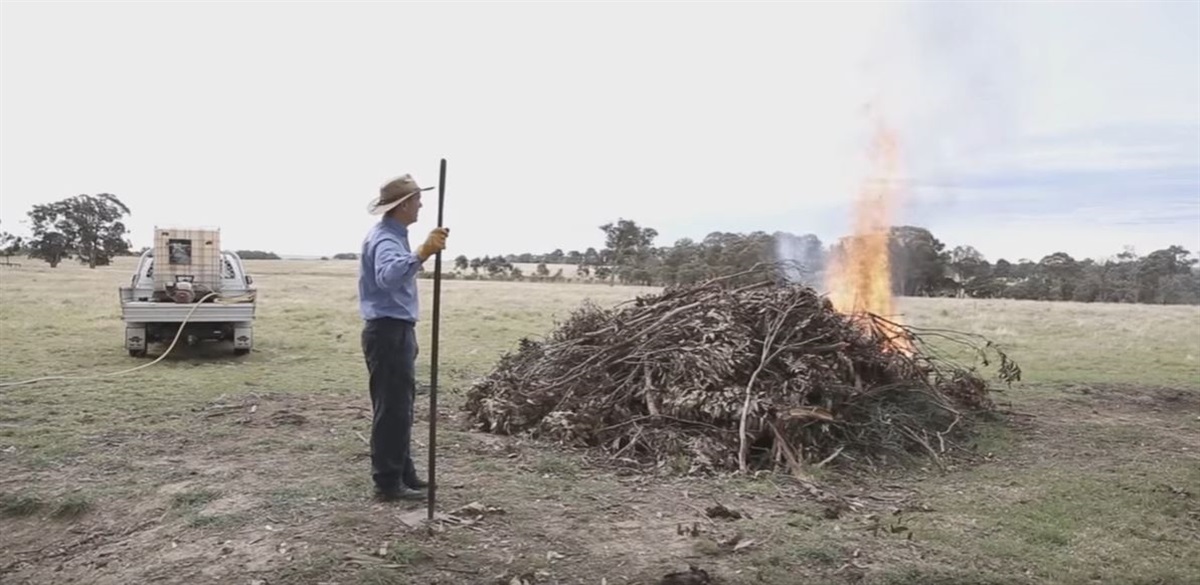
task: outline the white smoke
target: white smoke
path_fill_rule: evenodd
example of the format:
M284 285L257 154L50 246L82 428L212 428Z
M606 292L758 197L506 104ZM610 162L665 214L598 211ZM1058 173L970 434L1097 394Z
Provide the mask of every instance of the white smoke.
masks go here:
M934 3L905 6L878 40L863 68L863 87L873 94L870 104L897 133L906 183L910 186L907 195L923 198L953 196L955 190L943 184L964 169L972 166L982 153L1019 140L1021 92L1020 63L1022 52L1014 32L1015 11L1004 4L972 3Z
M869 149L876 121L894 130L898 141L901 181L894 223L920 223L920 217L905 217L904 206L913 199L956 197L954 188L943 183L972 162L978 152L1015 140L1019 130L1019 48L1012 33L1012 17L1003 5L937 3L891 7L868 37L873 46L865 47L857 89L861 94L861 118L854 123L859 160L852 165L863 172L858 181L867 181L870 170ZM780 233L775 235L776 262L787 264L784 273L788 280L822 290L828 252L809 237ZM857 192L847 192L838 199L848 202L856 200ZM854 210L852 205L846 208L848 224ZM816 226L801 226L801 230L816 230Z
M773 233L775 261L781 265L782 276L789 282L811 287L819 291L822 290L825 265L825 255L820 241L815 235L809 234L801 236L783 232Z

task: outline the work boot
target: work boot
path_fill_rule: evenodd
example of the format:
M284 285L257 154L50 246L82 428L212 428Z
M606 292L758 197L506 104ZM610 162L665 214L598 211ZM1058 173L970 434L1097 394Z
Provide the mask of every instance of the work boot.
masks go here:
M413 489L427 489L428 483L420 478L415 468L414 463L410 457L406 462L404 469L401 475L401 484Z
M391 488L376 488L375 493L375 499L386 502L403 500L416 501L423 501L427 499L427 491L423 489L413 489L406 486Z

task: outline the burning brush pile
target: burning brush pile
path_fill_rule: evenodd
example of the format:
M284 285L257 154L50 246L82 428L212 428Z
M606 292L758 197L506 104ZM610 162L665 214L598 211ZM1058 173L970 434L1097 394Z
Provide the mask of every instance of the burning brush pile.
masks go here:
M794 468L835 458L840 463L872 465L906 454L939 455L962 438L973 415L993 408L988 385L974 370L941 355L924 342L922 335L969 349L987 365L989 349L997 356L1001 380L1018 380L1021 370L987 341L947 331L921 332L867 312L844 314L808 286L767 282L739 287L718 281L672 289L610 309L587 304L576 310L543 341L522 340L517 350L502 357L494 370L471 389L465 407L477 428L500 434L525 434L575 447L600 450L612 458L644 465L685 462L695 471L751 470L777 467Z

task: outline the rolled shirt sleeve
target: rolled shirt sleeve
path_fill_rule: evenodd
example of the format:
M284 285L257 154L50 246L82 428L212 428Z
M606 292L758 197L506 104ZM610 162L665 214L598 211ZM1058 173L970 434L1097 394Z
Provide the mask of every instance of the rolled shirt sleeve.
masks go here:
M377 285L384 289L394 289L399 288L401 284L415 277L422 263L416 253L408 250L398 240L388 237L380 239L375 249L375 277Z

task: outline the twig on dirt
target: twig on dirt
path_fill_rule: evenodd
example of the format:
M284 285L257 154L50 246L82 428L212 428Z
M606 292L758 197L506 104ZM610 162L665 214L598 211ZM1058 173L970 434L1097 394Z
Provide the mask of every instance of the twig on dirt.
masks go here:
M480 570L474 569L462 569L450 567L442 566L435 565L435 569L442 571L464 574L478 574Z
M776 482L769 478L766 478L767 483L769 483L776 491L778 496L782 498L788 496L783 490Z
M716 522L711 518L708 515L706 511L686 501L682 501L683 504L696 511L704 520L708 522L714 526L716 526Z
M938 432L937 435L939 443L940 452L945 453L946 450L945 445L944 437L950 433L953 429L961 420L961 416L957 416L945 431Z
M356 435L365 445L370 446L369 442L362 433L363 432L355 430Z
M132 526L123 532L122 536L128 536L133 533L141 530L151 525L162 522L166 515L166 512L163 515L156 519L147 520Z
M919 436L912 430L903 426L902 431L924 448L931 456L935 463L940 469L944 469L942 462L936 451L929 445L927 441Z
M844 564L836 570L835 570L833 574L839 574L843 572L848 568L852 568L860 570L864 570L867 568L852 561L851 561Z
M821 468L832 461L842 453L845 448L844 444L843 446L840 446L829 456L815 465L816 468Z
M633 447L637 442L642 433L642 427L638 425L637 431L628 442L625 446L615 453L609 458L613 459L617 459L627 450Z
M788 467L795 478L802 479L808 478L808 474L805 470L802 462L803 456L803 443L797 443L796 450L789 446L787 440L779 430L776 424L773 422L767 424L776 438L775 446L776 450L787 460Z

